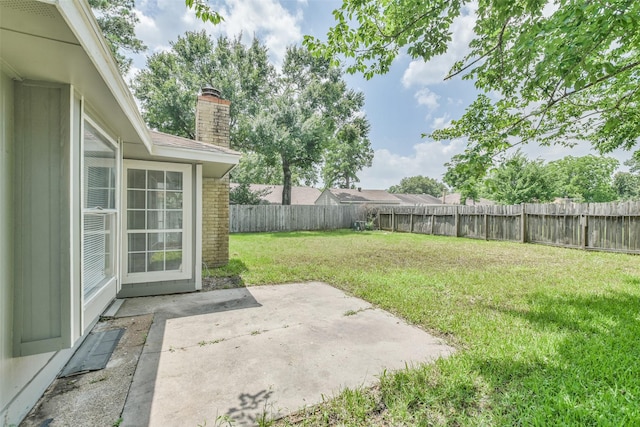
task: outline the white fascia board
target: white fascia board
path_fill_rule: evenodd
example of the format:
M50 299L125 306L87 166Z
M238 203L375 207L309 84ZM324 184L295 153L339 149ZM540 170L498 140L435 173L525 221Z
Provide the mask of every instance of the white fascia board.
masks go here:
M98 25L88 4L85 0L64 0L55 3L61 15L65 20L74 34L81 44L85 52L92 62L124 113L131 123L139 137L151 154L152 151L152 141L147 127L138 109L134 99L119 71L118 67L114 60ZM44 3L52 3L45 0Z
M159 146L155 145L152 153L151 154L156 156L173 158L181 160L185 160L208 163L220 163L232 165L238 165L241 156L240 154L218 153L198 151L182 148Z

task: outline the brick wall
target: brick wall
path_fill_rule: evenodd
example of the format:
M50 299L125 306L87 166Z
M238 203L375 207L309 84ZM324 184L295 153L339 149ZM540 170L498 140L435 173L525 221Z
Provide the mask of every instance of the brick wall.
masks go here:
M229 179L226 177L221 179L205 178L203 182L203 233L202 237L203 261L210 267L226 265L229 259ZM229 112L230 102L211 95L200 95L197 102L196 121L196 140L228 148L229 144L229 129L230 119Z

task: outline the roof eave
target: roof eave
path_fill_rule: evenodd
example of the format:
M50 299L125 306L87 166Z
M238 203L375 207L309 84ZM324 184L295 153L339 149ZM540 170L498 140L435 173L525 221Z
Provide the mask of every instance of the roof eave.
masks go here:
M217 153L201 151L196 151L191 149L153 145L154 149L152 155L163 157L169 157L177 159L197 162L218 163L231 165L232 167L238 164L241 156L240 154L221 153Z
M87 2L79 0L55 2L55 4L61 15L82 45L87 55L106 84L123 112L129 120L140 140L153 155L153 146L148 129L139 111L134 99L125 82L110 51Z

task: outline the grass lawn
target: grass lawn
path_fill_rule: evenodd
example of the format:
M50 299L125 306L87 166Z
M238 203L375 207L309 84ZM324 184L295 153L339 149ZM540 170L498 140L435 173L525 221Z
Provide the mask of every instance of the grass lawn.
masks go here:
M340 231L328 232L231 235L231 265L213 272L218 275L240 274L247 285L271 284L313 280L324 281L400 316L442 338L460 350L448 359L394 373L380 373L380 385L371 389L347 390L316 408L277 423L307 425L613 425L640 425L640 258L636 256L589 252L549 247L397 233Z

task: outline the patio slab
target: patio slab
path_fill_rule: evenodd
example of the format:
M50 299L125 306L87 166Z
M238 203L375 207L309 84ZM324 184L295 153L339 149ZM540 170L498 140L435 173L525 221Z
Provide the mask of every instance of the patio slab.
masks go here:
M401 369L408 365L426 362L451 354L454 350L440 340L388 313L323 283L305 283L222 290L195 294L137 298L125 301L116 316L131 316L154 312L154 320L136 370L122 416L122 426L142 426L215 425L220 416L234 419L234 425L253 425L260 416L278 417L318 403L345 387L355 387L372 384L383 370Z

